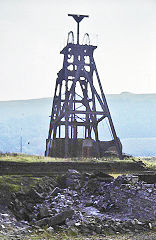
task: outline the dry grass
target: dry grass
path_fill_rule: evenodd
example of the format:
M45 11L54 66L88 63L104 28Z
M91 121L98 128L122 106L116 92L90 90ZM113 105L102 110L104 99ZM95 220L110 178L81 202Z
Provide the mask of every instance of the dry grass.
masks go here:
M61 161L70 162L76 162L74 161L81 162L117 162L130 162L134 161L134 158L137 162L137 158L129 157L122 160L115 156L111 156L99 158L85 158L81 157L77 158L59 158L49 157L33 155L22 154L14 153L8 153L4 154L0 154L0 161L7 161L24 162L63 162Z
M156 157L126 157L122 160L115 156L111 156L99 158L81 158L83 157L75 158L60 158L48 157L32 155L23 154L11 153L7 153L5 154L0 154L0 161L4 161L21 162L62 162L102 162L107 163L105 162L113 163L118 162L122 163L129 162L134 162L142 161L145 165L146 168L150 170L156 170Z
M156 171L156 157L143 157L145 158L140 158L141 162L142 160L143 162L146 166L148 168L152 170Z
M18 238L15 239L24 240L155 240L156 238L156 232L151 232L153 231L142 233L137 233L123 234L107 235L109 236L101 235L86 235L86 236L78 234L73 235L71 232L62 231L57 233L49 233L45 230L44 229L40 229L41 233L37 232L30 233L26 236L22 236L18 235ZM0 239L2 240L9 240L10 238L6 236L0 236Z

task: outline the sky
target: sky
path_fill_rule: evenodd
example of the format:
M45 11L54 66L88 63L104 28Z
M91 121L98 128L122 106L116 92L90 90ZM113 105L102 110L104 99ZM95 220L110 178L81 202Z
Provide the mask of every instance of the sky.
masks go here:
M94 57L103 87L104 93L119 93L123 92L142 93L156 93L156 0L64 0L0 0L0 101L8 100L29 99L48 97L53 97L57 73L62 68L63 60L63 55L60 54L61 49L66 45L68 32L72 30L76 34L76 24L72 18L68 17L68 13L73 14L82 14L89 15L89 18L84 19L80 25L80 42L82 41L84 33L89 32L91 44L99 46L95 51Z

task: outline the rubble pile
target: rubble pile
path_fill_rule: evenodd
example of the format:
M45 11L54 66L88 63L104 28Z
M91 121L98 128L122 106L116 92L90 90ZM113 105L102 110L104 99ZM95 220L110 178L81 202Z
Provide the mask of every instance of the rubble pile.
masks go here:
M20 237L27 234L27 233L31 232L31 227L28 222L23 220L19 221L15 218L15 217L9 210L7 206L7 205L0 204L0 239L7 239L11 240L16 239L21 239Z
M63 228L86 234L99 233L97 234L137 232L156 228L156 184L147 184L144 182L139 182L137 176L129 175L124 175L120 176L115 179L111 176L101 172L96 172L91 174L87 173L80 173L75 170L68 170L67 173L56 177L56 179L49 177L45 177L43 181L34 187L28 192L20 191L13 195L9 207L17 220L27 221L30 226L36 226L41 228L47 226L50 231L54 231L60 227Z

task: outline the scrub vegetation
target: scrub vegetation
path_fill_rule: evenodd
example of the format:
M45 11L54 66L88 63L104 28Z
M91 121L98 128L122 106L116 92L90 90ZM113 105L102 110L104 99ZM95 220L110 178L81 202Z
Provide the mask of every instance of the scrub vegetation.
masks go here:
M136 157L128 156L121 160L117 157L112 155L106 157L98 158L58 158L48 157L33 155L22 154L12 153L7 153L5 154L0 154L0 161L4 161L21 162L25 162L29 163L36 162L109 162L113 163L118 162L122 163L131 162L137 162L142 161L146 168L150 170L156 170L156 157Z

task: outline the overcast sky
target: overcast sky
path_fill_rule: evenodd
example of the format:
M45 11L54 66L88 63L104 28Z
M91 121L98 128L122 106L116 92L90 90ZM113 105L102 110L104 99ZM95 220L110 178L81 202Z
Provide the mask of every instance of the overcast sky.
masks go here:
M63 59L60 53L61 49L66 45L67 35L70 30L76 31L76 25L73 19L67 16L68 13L79 14L88 14L89 18L84 19L81 23L80 28L80 42L85 32L90 34L91 43L98 45L94 57L100 76L103 87L105 93L119 93L125 91L136 93L156 93L156 0L72 0L0 0L0 100L25 99L48 97L53 97L57 73L62 67Z

